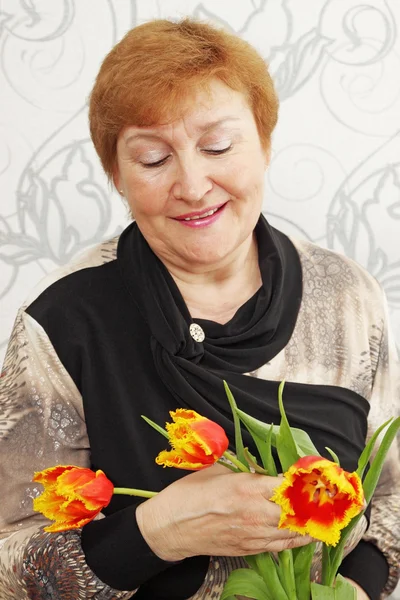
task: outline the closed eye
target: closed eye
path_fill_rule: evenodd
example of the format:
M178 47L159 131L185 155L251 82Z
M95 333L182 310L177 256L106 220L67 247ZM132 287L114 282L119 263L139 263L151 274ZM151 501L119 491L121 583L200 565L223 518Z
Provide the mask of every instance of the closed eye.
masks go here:
M228 152L232 147L232 145L230 145L226 147L221 149L204 149L204 150L207 154L216 155L220 155Z
M203 151L211 155L220 155L228 152L232 147L232 145L230 145L226 147L221 149L214 149L210 148L210 149L205 148ZM170 155L167 155L167 156L163 158L158 161L149 163L142 163L143 167L148 168L156 168L161 166L165 164Z
M161 166L166 162L170 155L167 155L167 156L163 158L158 161L149 163L142 163L142 166L146 168L152 168Z

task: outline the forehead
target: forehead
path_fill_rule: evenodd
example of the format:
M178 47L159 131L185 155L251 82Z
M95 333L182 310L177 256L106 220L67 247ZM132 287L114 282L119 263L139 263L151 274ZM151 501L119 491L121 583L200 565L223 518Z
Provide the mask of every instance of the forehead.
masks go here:
M237 127L249 121L254 121L252 112L243 93L233 90L218 80L214 79L206 85L195 87L191 93L186 95L178 105L174 107L173 114L169 120L167 114L163 122L148 126L142 126L130 125L124 128L122 134L126 143L138 137L156 134L167 134L173 130L182 127L191 135L201 134L220 126Z

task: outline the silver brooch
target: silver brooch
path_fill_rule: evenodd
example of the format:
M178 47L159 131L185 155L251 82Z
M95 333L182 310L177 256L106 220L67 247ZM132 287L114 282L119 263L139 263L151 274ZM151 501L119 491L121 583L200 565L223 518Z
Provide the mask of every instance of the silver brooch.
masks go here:
M203 330L198 324L194 323L192 323L189 328L189 331L191 336L195 341L199 342L203 342L205 339L205 334Z

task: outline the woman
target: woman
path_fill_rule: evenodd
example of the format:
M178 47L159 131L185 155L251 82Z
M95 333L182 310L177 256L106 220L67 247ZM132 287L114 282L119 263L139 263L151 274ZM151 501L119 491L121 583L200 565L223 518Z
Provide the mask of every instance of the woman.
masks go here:
M228 33L187 19L181 22L153 21L131 31L107 56L99 72L90 101L91 136L106 173L126 200L135 220L118 239L105 242L43 284L24 305L17 318L2 377L4 417L1 425L2 489L1 522L3 537L0 583L1 598L143 598L196 599L219 598L229 570L243 564L242 555L301 546L310 539L278 528L279 509L269 500L277 478L231 473L218 466L193 474L158 467L153 460L165 441L142 421L141 413L162 424L176 407L191 408L224 426L233 444L233 424L221 382L227 379L241 408L266 422L277 421L277 382L286 378L285 405L291 423L307 430L323 455L325 446L334 448L346 469L353 471L367 435L395 411L391 403L398 402L395 355L389 342L383 296L377 283L354 262L308 243L291 240L268 225L261 214L264 174L269 162L270 138L277 116L277 99L263 59L247 43ZM43 532L44 521L32 511L32 500L40 491L31 482L33 472L59 463L101 468L116 485L161 491L148 502L118 495L104 511L104 517L76 530L56 534ZM397 451L392 450L374 500L368 531L365 517L340 571L353 582L360 599L389 594L397 582L399 558L399 467Z

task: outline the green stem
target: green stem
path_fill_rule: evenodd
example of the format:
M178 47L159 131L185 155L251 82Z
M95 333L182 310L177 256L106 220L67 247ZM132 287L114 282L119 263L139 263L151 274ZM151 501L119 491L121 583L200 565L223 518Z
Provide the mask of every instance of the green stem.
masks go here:
M284 550L278 553L279 558L279 562L280 572L282 579L282 584L289 600L297 600L296 587L294 574L293 555L291 550Z
M333 558L330 556L329 571L326 577L326 581L325 585L332 587L334 583L337 571L342 561L343 557L343 548L340 548L337 553L334 553Z
M321 581L322 585L331 586L333 585L332 577L332 568L330 554L330 548L324 543L322 546L322 577Z
M225 462L220 459L217 461L217 463L222 465L232 471L236 473L239 472L239 469Z
M113 494L118 495L126 495L142 497L146 498L150 498L156 495L159 492L155 492L144 490L129 488L114 488Z
M250 469L246 466L232 453L228 451L227 451L222 455L226 458L236 466L240 471L248 473L250 472Z

